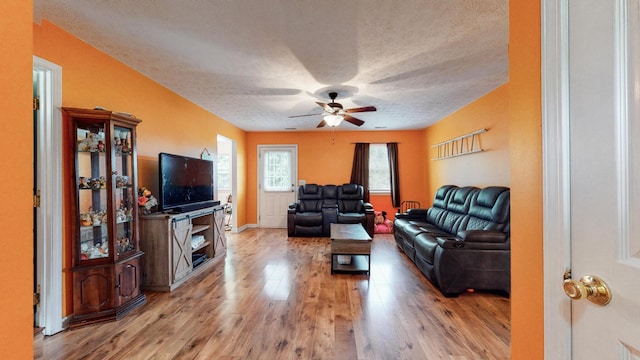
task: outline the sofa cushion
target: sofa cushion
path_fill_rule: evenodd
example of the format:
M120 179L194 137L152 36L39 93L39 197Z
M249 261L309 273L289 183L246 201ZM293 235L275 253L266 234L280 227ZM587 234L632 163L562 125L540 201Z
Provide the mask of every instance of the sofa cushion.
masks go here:
M318 212L322 211L323 199L323 187L316 184L306 184L299 187L298 196L298 207L297 211L302 213L307 212Z
M317 226L323 224L323 216L322 212L300 212L295 214L295 221L297 226Z
M451 190L459 188L457 186L453 185L444 185L439 188L436 192L432 206L437 208L446 209L446 205L448 201L448 199L451 193Z
M344 184L338 188L338 211L341 213L360 213L364 214L364 201L363 203L364 194L362 186L355 184Z
M438 241L433 235L426 233L421 233L415 237L414 244L415 253L428 263L433 264L434 260L435 250L438 245Z
M464 230L489 230L508 231L508 226L510 207L510 193L509 188L495 186L485 188L480 191L475 199L472 200L469 210L470 218Z
M458 188L451 192L452 194L450 195L446 205L447 210L455 212L459 214L467 214L469 210L472 201L477 195L480 189L473 187L461 187L463 188Z
M366 219L365 214L363 213L338 213L338 223L345 224L352 224L363 223Z

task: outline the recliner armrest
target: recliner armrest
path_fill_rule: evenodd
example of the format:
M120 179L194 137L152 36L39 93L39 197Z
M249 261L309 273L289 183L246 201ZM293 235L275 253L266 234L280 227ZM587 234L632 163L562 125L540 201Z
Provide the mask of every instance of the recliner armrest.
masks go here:
M507 239L507 234L503 232L499 231L491 230L466 230L458 232L457 237L466 242L475 242L498 243L504 243Z
M366 213L370 212L372 213L374 212L374 208L372 204L370 203L364 203L365 214Z
M298 208L298 203L290 203L288 207L288 213L293 214L295 214L297 212Z

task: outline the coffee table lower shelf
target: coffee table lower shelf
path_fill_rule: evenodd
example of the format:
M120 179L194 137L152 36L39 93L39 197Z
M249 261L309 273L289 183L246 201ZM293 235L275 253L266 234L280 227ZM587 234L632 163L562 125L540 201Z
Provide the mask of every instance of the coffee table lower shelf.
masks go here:
M331 273L353 273L370 274L370 265L371 260L370 255L360 254L343 254L333 253L331 260ZM351 262L348 264L340 264L338 261L338 255L347 255L351 256Z

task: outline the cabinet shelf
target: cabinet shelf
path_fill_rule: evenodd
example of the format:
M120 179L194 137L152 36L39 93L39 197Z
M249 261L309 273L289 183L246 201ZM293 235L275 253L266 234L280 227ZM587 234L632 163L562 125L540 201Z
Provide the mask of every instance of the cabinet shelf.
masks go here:
M207 247L207 246L211 245L211 241L206 241L197 247L193 249L192 248L192 253L200 250Z
M204 231L210 228L210 225L194 225L192 231L193 234L199 233Z

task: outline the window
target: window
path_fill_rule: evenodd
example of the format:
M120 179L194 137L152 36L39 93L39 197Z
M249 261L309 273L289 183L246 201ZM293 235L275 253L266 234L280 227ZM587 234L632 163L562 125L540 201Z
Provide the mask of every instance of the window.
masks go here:
M264 191L288 191L292 188L291 179L291 165L292 159L290 151L269 150L264 153Z
M386 144L370 144L369 153L369 187L371 192L390 192L390 173L387 149Z
M231 191L231 156L228 154L218 154L217 159L218 159L217 170L217 177L218 189L221 191Z

